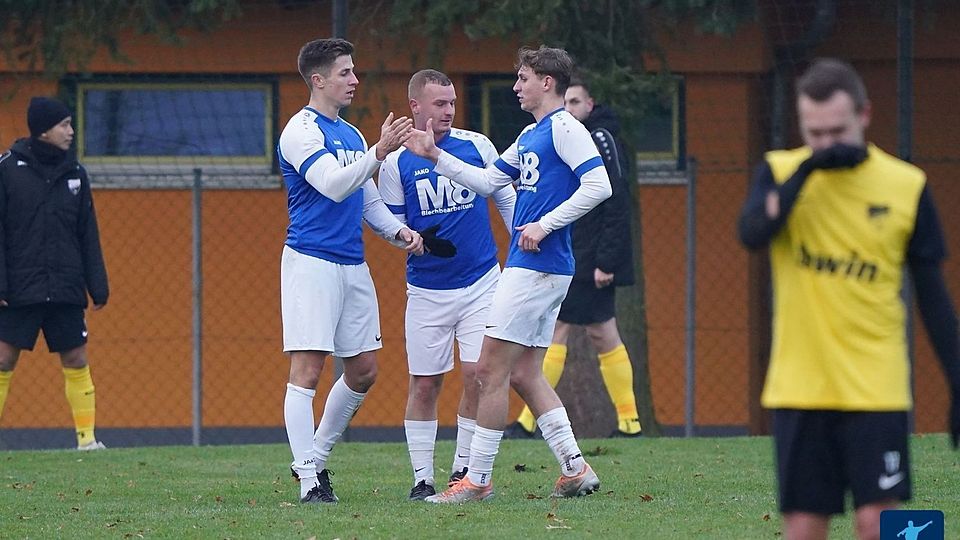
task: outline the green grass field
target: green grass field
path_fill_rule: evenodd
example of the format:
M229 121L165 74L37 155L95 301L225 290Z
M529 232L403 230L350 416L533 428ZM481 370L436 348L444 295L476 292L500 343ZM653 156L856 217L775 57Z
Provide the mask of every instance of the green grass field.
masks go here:
M412 480L405 444L344 443L336 447L330 465L340 504L328 506L297 504L298 488L288 475L289 451L285 445L135 448L86 453L71 451L21 451L0 453L0 536L7 538L256 538L576 538L592 536L623 539L644 538L777 538L781 533L775 504L771 441L767 438L640 439L636 440L585 440L580 443L602 480L601 492L578 500L553 500L547 497L559 471L552 455L542 441L505 441L498 456L494 479L496 495L492 501L464 506L438 506L406 500ZM910 507L944 510L949 538L959 530L953 517L960 515L960 455L949 450L945 436L924 436L913 439L914 500ZM447 476L453 444L442 440L437 451L438 477ZM852 537L849 517L833 521L835 538Z

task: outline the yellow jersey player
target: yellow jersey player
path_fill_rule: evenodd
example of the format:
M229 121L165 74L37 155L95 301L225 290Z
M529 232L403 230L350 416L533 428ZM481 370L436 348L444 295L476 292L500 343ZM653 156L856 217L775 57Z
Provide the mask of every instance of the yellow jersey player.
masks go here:
M864 142L871 111L863 81L852 67L835 59L816 60L797 82L798 119L804 147L768 153L757 171L739 222L740 239L749 249L769 248L774 294L773 346L761 404L773 411L780 509L786 538L827 538L830 516L843 513L846 493L851 491L855 514L855 528L859 538L879 538L880 513L910 499L911 487L908 448L908 412L912 405L905 325L905 307L900 297L904 262L911 268L919 308L952 390L950 430L954 447L960 434L960 415L956 398L960 385L957 318L942 278L941 263L945 255L943 236L923 171Z

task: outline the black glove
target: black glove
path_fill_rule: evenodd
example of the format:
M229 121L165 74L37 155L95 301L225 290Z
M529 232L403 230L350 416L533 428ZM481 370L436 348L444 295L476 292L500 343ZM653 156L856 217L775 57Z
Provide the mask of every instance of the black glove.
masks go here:
M827 148L815 151L804 163L811 169L832 169L851 168L857 166L867 158L867 149L863 146L854 146L841 143L837 143Z
M429 252L437 257L446 258L451 258L455 256L457 252L456 246L449 240L437 236L436 234L441 225L437 224L417 232L421 235L424 245Z

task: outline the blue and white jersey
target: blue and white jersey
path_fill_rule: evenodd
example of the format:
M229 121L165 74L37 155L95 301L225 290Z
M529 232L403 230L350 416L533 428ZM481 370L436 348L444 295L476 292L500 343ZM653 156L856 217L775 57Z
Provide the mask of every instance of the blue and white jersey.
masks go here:
M589 133L583 125L564 109L558 109L523 130L517 139L495 162L495 167L518 183L514 222L516 226L536 222L570 198L580 185L583 175L599 167L606 185L606 196L593 203L594 206L609 196L609 182L600 156ZM505 267L519 267L552 274L574 275L574 261L571 242L570 222L564 219L564 225L550 232L539 244L539 252L523 252L517 245L520 232L514 230Z
M307 106L290 119L281 134L277 150L281 170L288 194L289 223L286 245L301 253L339 264L355 265L363 263L362 222L364 196L359 187L371 176L377 165L374 157L366 156L367 145L361 133L355 127L339 117L332 120ZM351 167L349 171L339 171L359 159L372 163Z
M492 234L487 199L435 172L433 162L401 148L388 156L381 167L379 175L379 190L388 208L414 230L422 230L439 224L438 235L453 242L457 248L457 254L452 258L441 258L428 255L417 257L407 255L407 282L417 287L438 290L446 290L466 287L474 283L497 264L497 248ZM488 138L478 133L459 129L453 129L437 143L438 147L469 164L483 168L493 163L498 157L496 149ZM493 195L504 218L509 220L515 195L511 186L505 186Z

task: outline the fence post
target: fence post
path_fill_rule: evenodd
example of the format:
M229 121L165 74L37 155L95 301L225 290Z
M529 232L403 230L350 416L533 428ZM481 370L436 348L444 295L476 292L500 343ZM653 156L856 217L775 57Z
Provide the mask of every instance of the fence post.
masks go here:
M690 158L687 163L686 248L687 254L686 261L686 284L685 288L686 306L685 342L686 354L685 415L685 437L691 437L695 435L695 378L696 374L695 365L695 327L696 263L696 159Z
M201 442L202 416L202 307L203 293L202 256L202 169L196 167L194 171L194 179L192 193L192 223L193 227L192 252L192 329L193 339L192 372L193 378L192 387L192 446L199 446Z

